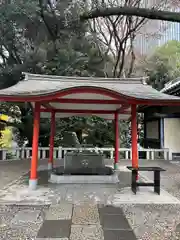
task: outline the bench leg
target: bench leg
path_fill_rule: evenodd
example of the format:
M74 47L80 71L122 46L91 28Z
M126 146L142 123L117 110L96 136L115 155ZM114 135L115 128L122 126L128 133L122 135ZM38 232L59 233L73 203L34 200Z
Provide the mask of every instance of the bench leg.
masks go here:
M137 171L136 170L132 170L132 177L131 188L133 193L136 194L137 190L136 177L137 179Z
M160 195L160 171L154 171L154 192L155 192Z

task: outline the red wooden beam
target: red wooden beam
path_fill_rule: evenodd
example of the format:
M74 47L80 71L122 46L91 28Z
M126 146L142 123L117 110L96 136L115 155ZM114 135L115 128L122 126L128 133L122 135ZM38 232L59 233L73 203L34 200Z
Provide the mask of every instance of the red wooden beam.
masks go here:
M38 141L39 137L40 119L40 104L38 103L35 104L34 115L33 133L32 156L31 163L30 179L29 180L29 187L33 190L35 189L37 184L37 180L38 176L37 175L38 157Z
M131 131L132 145L131 143L132 147L132 167L137 168L138 168L138 154L137 137L137 114L136 105L132 105L131 108L132 115L131 122Z
M48 102L52 103L50 102L59 103L63 103L78 104L104 104L108 105L115 104L113 105L123 104L123 101L117 100L95 99L77 99L71 98L73 99L66 98L63 98L59 99L53 99Z
M50 112L54 111L58 113L70 113L85 114L113 114L116 112L112 110L89 110L73 109L54 109L48 108L50 109L45 108L47 109L41 109L41 112ZM130 111L122 111L121 113L121 111L117 113L122 114L130 114Z
M115 150L114 165L114 169L116 170L118 166L117 166L119 158L119 150L118 152L119 148L119 124L118 117L118 113L116 112L114 116L114 118L115 122L114 120L115 127L114 125L115 129L114 128L115 132Z
M54 110L51 114L51 124L50 122L51 127L50 138L49 147L50 145L49 150L49 156L48 165L48 169L51 170L53 165L53 158L54 148L54 144L55 128L55 113Z

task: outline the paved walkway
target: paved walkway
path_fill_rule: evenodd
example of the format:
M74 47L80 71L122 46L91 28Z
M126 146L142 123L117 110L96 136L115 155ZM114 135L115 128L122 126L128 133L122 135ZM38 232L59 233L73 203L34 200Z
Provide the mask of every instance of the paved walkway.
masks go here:
M71 204L64 202L60 202L59 204L48 207L38 207L32 208L28 206L15 207L15 206L1 208L0 215L5 217L4 213L6 212L6 218L3 219L3 225L1 222L0 231L0 239L53 239L90 240L110 240L124 239L137 240L123 212L123 208L118 208L89 204L88 203L77 205Z
M123 205L117 208L100 205L95 205L90 203L72 204L64 202L60 202L58 205L44 206L4 206L0 208L0 216L1 220L0 229L0 239L7 240L43 239L72 240L115 240L119 239L125 240L146 239L157 240L180 239L178 222L179 221L180 209L178 205L141 205Z
M0 189L2 189L4 187L8 184L15 180L16 180L21 176L29 171L30 167L30 161L26 160L23 161L19 160L17 161L0 161Z
M179 192L180 180L180 165L162 161L146 161L139 163L142 165L158 165L168 170L162 174L162 192L161 196L155 195L150 189L145 193L143 187L137 196L131 194L130 187L130 174L124 166L131 164L127 161L120 161L120 183L116 185L91 184L57 185L48 184L47 180L48 176L47 171L40 171L40 186L38 190L33 193L28 191L27 186L28 179L27 175L14 182L5 189L0 191L0 239L7 240L43 239L80 240L94 240L98 239L103 240L112 240L123 239L132 240L136 239L141 240L170 240L180 239L180 196ZM28 170L28 163L23 164L19 161L14 164L9 163L9 172L10 180L1 176L1 190L4 185L17 178ZM143 178L151 178L152 176L143 172ZM11 174L11 170L15 172L12 178ZM1 162L1 171L3 171L3 164ZM6 162L5 168L8 169ZM148 198L144 198L145 194Z

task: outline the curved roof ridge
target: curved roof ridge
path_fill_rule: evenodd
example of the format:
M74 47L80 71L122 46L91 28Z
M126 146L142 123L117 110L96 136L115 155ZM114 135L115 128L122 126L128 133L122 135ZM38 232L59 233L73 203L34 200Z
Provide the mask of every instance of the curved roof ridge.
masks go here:
M63 76L51 75L33 74L25 72L22 74L25 74L25 79L23 80L32 81L68 81L72 81L73 79L73 83L75 81L79 82L80 81L101 82L112 83L112 82L128 84L130 83L139 84L146 84L146 79L149 77L124 78L114 78L92 77L88 77L70 76Z

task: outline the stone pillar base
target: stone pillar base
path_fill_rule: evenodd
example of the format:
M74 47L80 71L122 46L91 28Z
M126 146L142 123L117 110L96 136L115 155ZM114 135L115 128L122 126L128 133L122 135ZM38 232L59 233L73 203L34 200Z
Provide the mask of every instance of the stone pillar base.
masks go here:
M117 170L118 168L118 163L114 163L114 170Z
M48 170L52 170L52 163L50 162L48 162Z
M37 179L29 179L29 189L32 190L36 190L37 189L37 185L38 181Z

